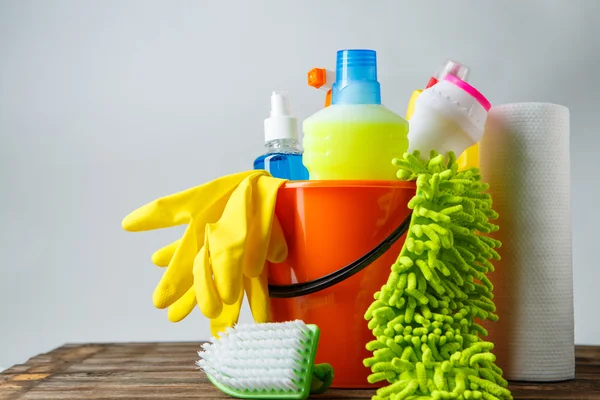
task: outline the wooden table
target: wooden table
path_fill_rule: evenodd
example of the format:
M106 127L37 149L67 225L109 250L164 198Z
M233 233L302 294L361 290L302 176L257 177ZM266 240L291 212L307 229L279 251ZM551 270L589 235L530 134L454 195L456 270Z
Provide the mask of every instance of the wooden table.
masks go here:
M228 397L212 386L194 364L199 343L129 343L124 344L70 344L32 358L24 364L14 366L0 374L0 399L131 399L224 399ZM515 382L510 384L515 399L600 399L600 346L576 346L576 380L558 383L538 384ZM331 390L317 398L323 399L369 399L373 394L373 390Z

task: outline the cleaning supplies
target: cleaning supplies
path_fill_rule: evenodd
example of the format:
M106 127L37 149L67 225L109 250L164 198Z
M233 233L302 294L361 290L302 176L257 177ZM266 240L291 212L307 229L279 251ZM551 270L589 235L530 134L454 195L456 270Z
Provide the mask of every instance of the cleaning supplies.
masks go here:
M178 321L186 317L197 304L204 315L211 319L211 330L214 335L237 322L244 292L246 293L255 321L266 322L270 320L266 261L281 262L287 257L287 246L279 223L274 213L278 188L287 181L271 177L266 171L249 171L223 177L202 185L158 199L130 213L121 223L126 231L143 231L188 224L182 239L158 251L152 258L156 263L168 266L153 295L154 304L158 309L169 307L168 318L173 321Z
M203 351L197 353L201 358L196 364L205 371L209 380L218 388L230 396L248 399L305 399L311 394L319 394L325 392L331 383L334 373L332 367L327 364L313 365L319 339L319 328L315 325L308 325L299 320L282 323L248 324L238 325L234 328L230 328L219 338L213 338L203 346Z
M447 74L444 79L426 90L416 100L414 113L410 121L409 140L409 152L416 150L420 151L423 156L428 155L430 151L434 150L444 155L451 151L457 154L462 154L464 150L478 142L482 137L490 104L488 100L476 89L456 76Z
M470 71L468 67L458 62L448 59L444 63L432 76L429 80L425 88L427 89L444 79L446 75L451 74L467 82ZM409 101L406 113L406 119L409 120L414 112L415 102L422 92L422 90L414 90Z
M304 138L304 165L309 169L310 180L395 180L396 171L391 162L392 158L401 157L408 147L407 133L409 124L401 117L381 105L380 85L377 79L376 51L371 50L340 50L337 54L336 80L332 88L332 104L309 117L303 122Z
M485 320L496 321L493 287L486 274L495 270L490 261L500 259L496 249L502 244L488 235L499 227L491 222L499 217L493 209L491 196L485 192L490 186L481 182L481 176L475 168L458 172L454 154L450 151L447 164L444 155L433 153L431 159L422 162L417 151L393 162L402 169L397 173L401 179L416 180L417 192L408 205L413 211L408 236L396 262L392 265L389 279L374 296L375 300L366 312L365 317L376 339L366 345L367 349L373 352L373 356L364 360L364 365L371 368L370 382L388 381L390 385L379 389L373 399L382 400L413 398L454 399L512 399L507 382L502 376L502 370L495 363L496 357L491 351L495 345L482 339L488 333L479 323Z
M425 89L429 88L445 78L448 74L453 75L466 82L467 82L470 70L467 66L455 61L447 59L443 65L436 72L430 79ZM458 157L457 162L460 171L472 167L479 167L479 152L478 143L477 143L467 149ZM416 101L422 92L422 90L415 90L412 94L407 107L406 115L409 122L414 110Z
M335 72L333 71L322 68L314 68L309 71L307 75L308 81L308 85L315 88L326 92L325 105L323 106L327 107L331 105L332 86L336 79L335 76Z
M272 93L271 100L271 108L270 117L264 121L265 145L267 152L254 160L254 169L263 169L269 172L273 177L292 180L308 180L308 172L302 161L302 151L299 147L297 124L297 119L292 116L289 100L286 92L277 91Z

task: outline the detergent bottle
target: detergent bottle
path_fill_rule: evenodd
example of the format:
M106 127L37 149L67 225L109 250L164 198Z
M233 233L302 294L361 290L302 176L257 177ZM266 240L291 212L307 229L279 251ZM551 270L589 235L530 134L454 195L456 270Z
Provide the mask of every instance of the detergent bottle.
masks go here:
M408 147L408 124L406 120L381 105L380 85L377 78L376 52L372 50L341 50L337 52L336 79L332 86L332 94L331 105L310 116L303 122L304 138L304 165L308 168L310 180L395 180L397 169L392 163L393 158L401 158Z
M465 65L455 61L447 59L444 63L434 74L430 79L425 88L428 89L442 80L443 80L447 74L453 75L466 82L468 81L470 69ZM463 152L457 160L458 167L461 170L471 167L479 167L479 151L478 142ZM422 90L414 90L409 101L406 113L406 117L409 122L414 111L417 98L421 95Z
M454 75L447 74L444 79L422 92L416 100L413 114L410 120L409 141L409 152L419 150L426 159L432 149L442 154L452 151L457 155L461 154L468 148L479 142L483 134L488 111L491 106L488 100L475 88Z
M264 120L264 128L266 153L258 157L254 162L254 169L264 169L271 173L271 175L277 178L293 180L308 180L308 172L302 161L302 150L300 149L299 142L297 124L297 119L292 115L290 103L286 92L277 91L272 93L271 100L271 108L270 117Z

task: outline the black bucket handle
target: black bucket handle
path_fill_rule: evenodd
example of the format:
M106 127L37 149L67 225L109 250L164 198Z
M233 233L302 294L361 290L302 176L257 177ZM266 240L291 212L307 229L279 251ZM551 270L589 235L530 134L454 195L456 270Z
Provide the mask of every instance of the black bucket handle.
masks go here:
M268 285L269 291L270 298L290 298L302 296L317 292L328 288L351 277L365 268L382 256L396 241L409 229L412 211L397 228L392 233L373 249L361 257L349 264L336 271L322 277L310 281L286 285Z

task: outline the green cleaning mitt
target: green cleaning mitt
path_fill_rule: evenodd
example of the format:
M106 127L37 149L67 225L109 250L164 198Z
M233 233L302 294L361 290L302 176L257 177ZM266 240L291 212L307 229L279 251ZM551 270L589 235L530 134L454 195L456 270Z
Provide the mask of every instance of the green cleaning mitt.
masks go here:
M482 339L488 333L475 319L497 321L492 291L493 287L486 274L494 269L490 260L500 258L495 249L500 246L500 242L485 235L498 229L491 221L499 216L492 208L492 197L485 192L489 185L482 183L478 169L474 168L459 172L454 153L450 153L446 162L444 156L433 152L429 161L420 161L418 151L393 161L399 167L398 178L417 181L417 193L408 205L413 212L405 243L386 283L374 296L375 300L364 315L376 339L366 344L373 357L364 360L364 365L371 368L372 374L368 377L371 383L387 380L391 384L378 390L372 400L431 399L512 399L507 382L502 376L502 370L494 364L493 344Z

